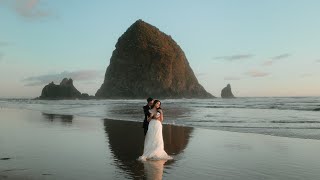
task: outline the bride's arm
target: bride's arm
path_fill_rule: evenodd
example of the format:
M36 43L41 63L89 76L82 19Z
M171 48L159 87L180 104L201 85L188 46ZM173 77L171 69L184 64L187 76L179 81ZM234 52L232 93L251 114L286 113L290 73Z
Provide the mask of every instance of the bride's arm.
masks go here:
M154 115L154 114L149 111L149 116L147 116L147 121L150 122Z
M159 112L160 110L160 117L159 119L162 123L163 119L163 112L160 108Z
M150 112L150 116L147 117L147 121L150 122L153 116L152 112L151 114Z

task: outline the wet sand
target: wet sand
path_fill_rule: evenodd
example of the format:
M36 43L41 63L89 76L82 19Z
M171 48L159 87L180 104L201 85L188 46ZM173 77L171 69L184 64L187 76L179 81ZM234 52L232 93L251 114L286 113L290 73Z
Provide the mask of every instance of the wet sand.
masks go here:
M36 111L9 109L1 109L0 110L0 179L162 179L242 179L246 180L255 179L320 179L320 159L318 155L320 148L320 140L314 140L278 137L246 133L229 132L168 125L164 125L163 130L165 146L165 150L175 158L171 161L153 161L141 162L136 160L142 153L144 140L142 123L105 119L87 118L68 115L46 114Z

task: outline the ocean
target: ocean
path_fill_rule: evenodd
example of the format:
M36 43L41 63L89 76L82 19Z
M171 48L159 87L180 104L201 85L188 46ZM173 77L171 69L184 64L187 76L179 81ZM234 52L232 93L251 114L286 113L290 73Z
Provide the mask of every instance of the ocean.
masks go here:
M320 139L320 97L242 97L233 99L223 99L219 98L211 99L167 99L161 100L164 113L164 123L182 126L229 131L248 133L253 133L296 138L311 139ZM0 99L0 108L5 108L24 109L38 111L46 115L68 115L84 117L95 117L101 119L110 119L142 122L144 117L142 106L146 105L146 100L141 99L137 100L126 99L116 100L44 100L22 99Z

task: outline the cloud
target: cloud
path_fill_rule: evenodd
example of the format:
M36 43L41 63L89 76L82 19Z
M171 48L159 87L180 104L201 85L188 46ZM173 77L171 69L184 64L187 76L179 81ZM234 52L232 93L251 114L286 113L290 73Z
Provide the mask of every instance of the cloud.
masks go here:
M303 75L302 73L300 77L303 78L307 77L311 77L313 75L310 73L304 73Z
M319 63L320 63L320 59L317 59L316 62Z
M224 60L231 61L243 59L248 59L254 57L254 55L250 54L236 54L238 55L225 56L221 56L215 57L212 59L219 60Z
M9 43L4 41L0 41L0 47L2 47L9 46L11 44ZM1 1L0 0L0 2L1 2Z
M281 54L273 57L270 59L274 60L278 60L288 58L290 55L291 57L291 54L285 53L286 54Z
M205 76L208 74L206 73L195 73L196 77L200 77Z
M71 78L76 81L92 81L101 78L103 78L103 72L105 71L89 70L81 70L72 72L65 71L61 73L56 74L52 74L42 75L38 76L28 77L22 80L22 81L26 83L25 86L36 86L40 85L47 84L53 81L56 82L60 82L64 78Z
M0 48L3 47L8 46L11 44L9 43L4 41L0 41ZM0 63L2 61L5 55L3 54L5 53L0 52ZM0 1L1 3L1 0Z
M225 79L223 80L240 80L242 78L238 77L232 76L227 76L223 78Z
M288 58L290 55L291 57L291 54L285 53L286 54L282 54L272 57L271 56L271 60L266 61L261 65L265 66L269 66L273 65L276 61Z
M274 61L270 60L265 62L261 65L266 66L271 66L272 65Z
M245 73L245 74L251 77L264 77L270 75L270 73L258 71L259 70L252 70Z
M0 0L0 3L5 5L9 7L11 9L17 14L22 17L28 19L39 19L50 16L51 14L48 10L44 8L42 3L40 3L40 0Z
M0 62L3 60L4 54L0 52Z

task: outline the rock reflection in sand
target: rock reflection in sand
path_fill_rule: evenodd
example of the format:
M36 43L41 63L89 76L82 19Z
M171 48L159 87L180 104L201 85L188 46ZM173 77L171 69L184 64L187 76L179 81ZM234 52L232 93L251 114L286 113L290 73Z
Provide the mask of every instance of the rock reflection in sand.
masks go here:
M72 123L73 117L73 115L66 115L52 114L42 113L42 116L46 119L50 121L60 120L61 122L68 123Z
M143 153L144 135L142 125L142 121L141 123L126 121L120 121L108 119L104 119L104 126L107 138L109 142L109 147L114 158L114 164L122 171L119 173L124 173L128 175L132 178L138 178L161 177L158 179L161 179L163 172L165 166L173 164L176 160L170 161L153 161L141 162L136 159ZM183 127L168 125L163 125L163 135L165 146L166 152L170 155L177 155L181 153L186 147L189 141L189 138L194 128L187 127Z

